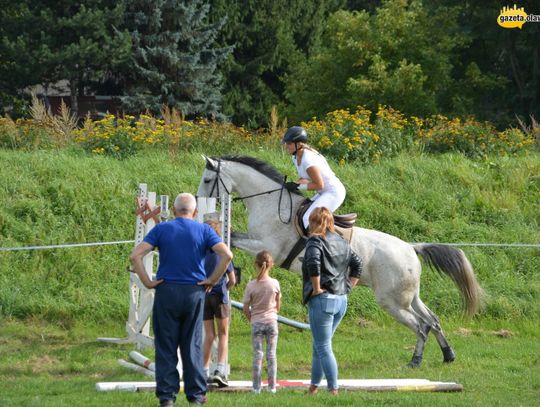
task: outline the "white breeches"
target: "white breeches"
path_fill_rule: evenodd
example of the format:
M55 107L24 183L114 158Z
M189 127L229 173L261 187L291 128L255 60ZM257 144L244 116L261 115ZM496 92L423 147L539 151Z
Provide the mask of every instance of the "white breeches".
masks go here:
M337 185L334 189L327 191L319 192L312 198L313 202L306 212L303 217L303 221L304 227L308 228L309 224L309 217L312 211L316 208L321 207L325 207L329 209L332 213L338 209L344 201L346 194L345 188L341 185Z

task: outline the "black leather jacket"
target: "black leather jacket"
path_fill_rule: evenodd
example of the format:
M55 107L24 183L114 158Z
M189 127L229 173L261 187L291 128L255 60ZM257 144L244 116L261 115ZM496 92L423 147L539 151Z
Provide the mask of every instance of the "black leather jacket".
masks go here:
M352 251L348 242L336 234L328 232L325 238L321 236L311 236L306 243L306 248L302 266L303 282L303 304L306 304L310 299L312 291L311 277L316 276L320 276L320 284L321 288L332 294L336 294L340 295L349 293L351 289L350 277L360 278L362 270L362 261L358 255ZM350 273L346 272L350 269Z

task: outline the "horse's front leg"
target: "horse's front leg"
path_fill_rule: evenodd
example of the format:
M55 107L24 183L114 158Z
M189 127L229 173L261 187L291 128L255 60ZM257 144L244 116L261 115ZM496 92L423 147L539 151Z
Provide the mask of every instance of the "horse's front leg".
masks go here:
M262 241L250 237L247 233L243 233L233 232L231 235L231 243L232 247L245 251L254 256L259 252L265 249L265 246Z

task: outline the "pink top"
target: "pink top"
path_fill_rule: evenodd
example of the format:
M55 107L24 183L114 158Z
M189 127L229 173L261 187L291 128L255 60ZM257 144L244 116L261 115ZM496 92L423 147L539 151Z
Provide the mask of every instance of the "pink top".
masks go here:
M262 323L270 323L277 320L277 311L276 294L281 295L279 281L271 277L267 277L259 281L255 280L250 281L247 285L244 294L243 303L251 306L251 323L259 322Z

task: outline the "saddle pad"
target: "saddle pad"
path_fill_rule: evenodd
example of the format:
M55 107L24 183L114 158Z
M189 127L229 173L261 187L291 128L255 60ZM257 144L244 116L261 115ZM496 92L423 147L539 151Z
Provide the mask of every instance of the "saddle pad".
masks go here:
M340 226L335 226L336 233L337 233L350 244L352 240L354 228L347 228L347 229L339 227Z

